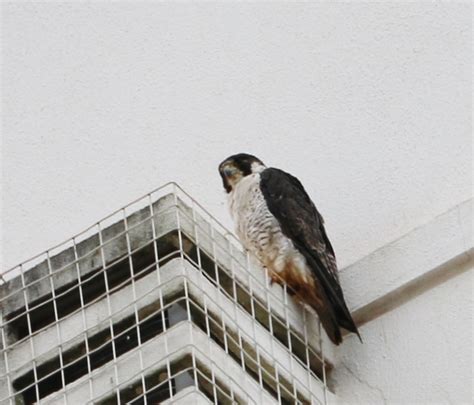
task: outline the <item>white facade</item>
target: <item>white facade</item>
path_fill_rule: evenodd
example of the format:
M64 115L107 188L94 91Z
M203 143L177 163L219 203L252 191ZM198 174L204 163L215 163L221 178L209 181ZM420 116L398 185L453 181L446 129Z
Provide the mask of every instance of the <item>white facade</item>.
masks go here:
M171 180L176 181L227 226L231 226L216 165L228 155L243 151L255 154L269 165L279 166L299 177L324 215L342 270L341 276L350 308L360 309L380 298L388 310L362 327L363 345L351 338L336 352L340 360L333 373L338 400L348 403L469 403L472 399L472 271L465 271L470 265L455 262L446 267L450 276L416 294L409 293L403 305L390 307L382 298L417 279L421 286L433 270L472 249L472 204L466 201L472 199L472 7L470 3L312 4L231 4L35 3L2 3L2 271L72 235L132 199Z

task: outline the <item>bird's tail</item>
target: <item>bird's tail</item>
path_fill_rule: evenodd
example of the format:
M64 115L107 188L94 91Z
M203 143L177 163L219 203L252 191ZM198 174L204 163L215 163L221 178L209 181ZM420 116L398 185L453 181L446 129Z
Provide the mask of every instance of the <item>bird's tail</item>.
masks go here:
M363 343L363 342L356 325L347 307L344 302L344 308L340 308L340 306L337 306L336 309L337 323L338 321L339 326L345 329L350 332L355 333L358 337L361 343Z
M335 318L331 312L329 308L321 308L312 306L317 313L320 321L326 333L330 339L335 345L339 345L342 341L342 337L341 330Z
M341 327L356 334L362 343L362 339L347 307L343 304L345 308L340 308L340 303L335 304L330 302L326 294L322 293L322 288L320 292L324 300L311 300L310 305L317 313L321 323L331 341L336 345L339 345L342 341L342 334Z

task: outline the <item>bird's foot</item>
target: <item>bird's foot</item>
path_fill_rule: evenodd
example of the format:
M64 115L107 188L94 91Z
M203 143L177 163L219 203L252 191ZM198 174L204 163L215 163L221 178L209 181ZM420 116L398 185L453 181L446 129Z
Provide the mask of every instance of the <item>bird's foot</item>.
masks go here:
M271 286L276 282L278 284L282 283L280 277L275 273L271 272L267 273L269 274L270 282L270 286Z

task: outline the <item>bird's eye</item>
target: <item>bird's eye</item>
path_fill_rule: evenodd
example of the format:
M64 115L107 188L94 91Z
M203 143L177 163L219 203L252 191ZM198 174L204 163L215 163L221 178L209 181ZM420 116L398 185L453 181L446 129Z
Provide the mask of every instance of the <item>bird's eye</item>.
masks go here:
M235 174L237 170L233 167L229 166L225 166L227 167L224 167L223 172L226 177L230 177L234 175Z

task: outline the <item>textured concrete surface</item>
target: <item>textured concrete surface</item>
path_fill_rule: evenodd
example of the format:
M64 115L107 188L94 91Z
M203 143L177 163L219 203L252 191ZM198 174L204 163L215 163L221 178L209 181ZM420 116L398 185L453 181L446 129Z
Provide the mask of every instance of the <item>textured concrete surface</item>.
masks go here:
M177 181L226 225L231 226L216 166L228 154L247 151L298 176L323 213L342 268L430 222L472 197L472 75L472 7L469 3L311 4L135 4L102 2L93 4L2 3L2 171L1 266L2 270L74 234L130 200L170 180ZM338 398L347 403L453 403L468 403L472 398L472 271L458 275L362 327L363 345L351 336L342 347L333 375ZM439 265L452 241L460 240L469 221L463 221L458 228L439 225L438 231L454 232L452 240L440 250L438 232L428 232L408 250L377 258L387 269L367 278L371 291L390 291L401 282L391 271L413 269L412 277Z
M338 351L332 377L339 404L472 404L473 359L472 355L474 298L473 293L474 271L472 223L472 200L460 204L392 243L385 246L342 271L341 279L350 308L359 309L352 313L357 321L363 323L360 330L364 343L360 344L356 337L350 335Z
M335 380L336 394L342 404L354 404L472 404L472 363L472 340L473 304L472 289L474 272L471 270L456 277L387 314L365 325L361 330L364 341L363 345L354 337L349 337L340 350L340 358L334 369L333 376Z
M470 197L471 87L471 5L466 3L316 4L236 4L66 3L2 3L2 244L2 270L64 239L141 194L169 180L176 180L226 224L231 225L216 166L228 154L241 151L253 152L269 164L281 167L299 176L323 213L341 265L349 264Z

